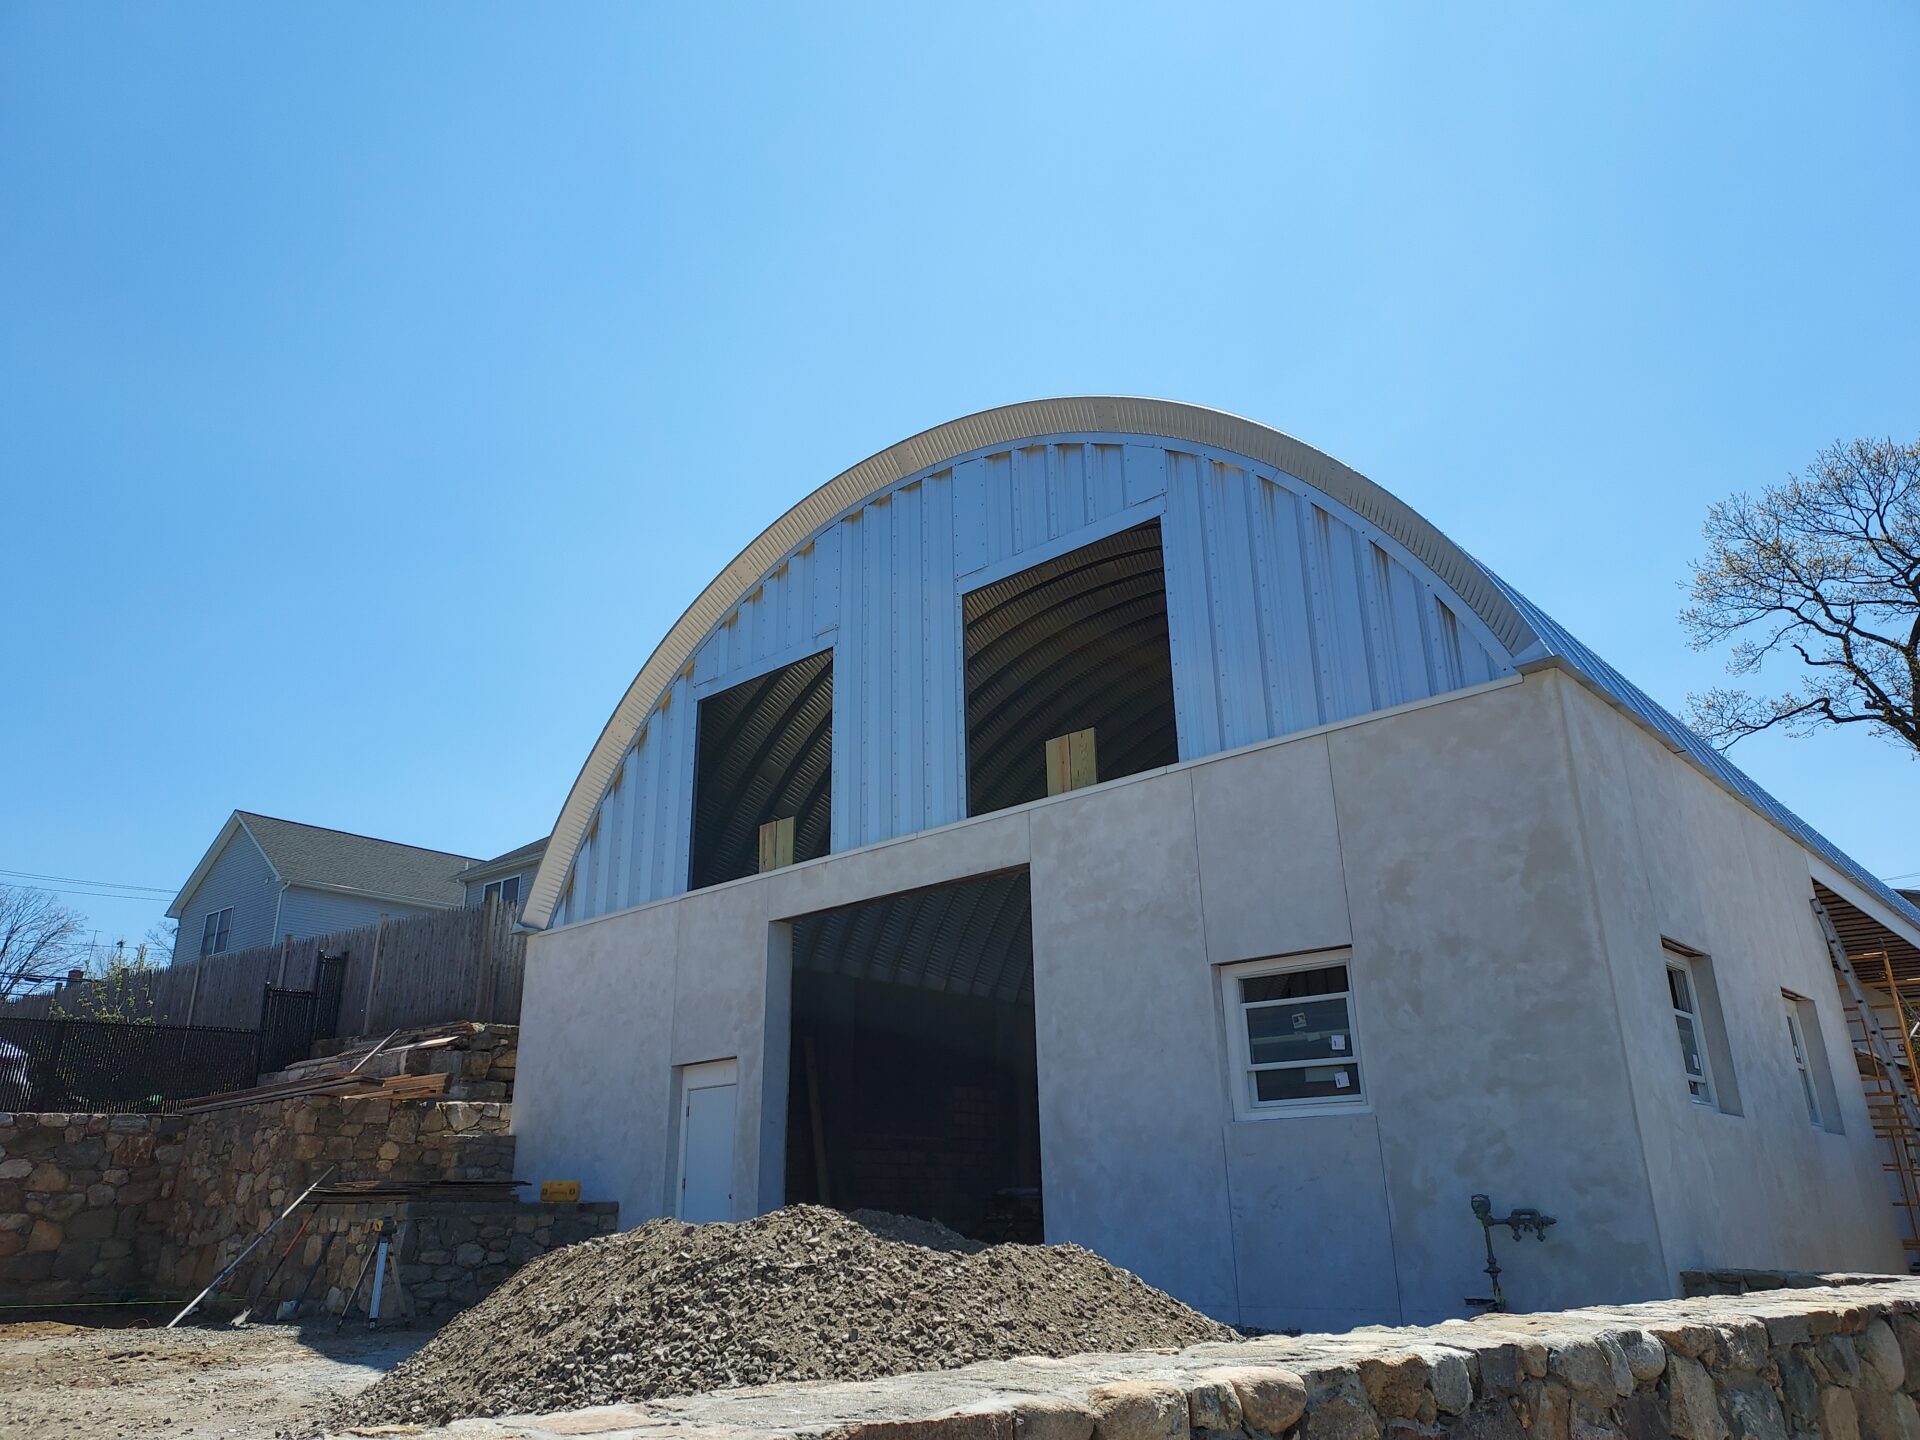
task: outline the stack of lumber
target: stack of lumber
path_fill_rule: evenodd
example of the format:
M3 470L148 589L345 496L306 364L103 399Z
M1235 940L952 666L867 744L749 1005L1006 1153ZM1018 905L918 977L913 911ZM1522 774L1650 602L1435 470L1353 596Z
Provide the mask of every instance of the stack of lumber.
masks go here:
M386 1098L396 1100L420 1100L433 1098L446 1092L449 1076L441 1074L399 1075L384 1079L354 1074L332 1074L305 1080L287 1081L206 1096L180 1104L180 1114L194 1114L245 1105L260 1104L315 1095Z
M467 1180L434 1178L413 1180L383 1178L372 1180L344 1180L321 1186L310 1195L312 1203L360 1203L422 1199L488 1202L517 1200L516 1188L529 1182L518 1180Z

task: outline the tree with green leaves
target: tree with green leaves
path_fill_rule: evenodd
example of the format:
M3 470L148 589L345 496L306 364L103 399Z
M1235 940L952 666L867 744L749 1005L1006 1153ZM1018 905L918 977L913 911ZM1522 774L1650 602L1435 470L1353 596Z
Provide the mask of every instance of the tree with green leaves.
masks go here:
M97 953L85 966L81 982L59 991L50 1002L50 1014L56 1017L130 1024L154 1024L151 989L155 973L163 966L147 943L139 943L129 949L123 940L109 949Z
M1791 686L1769 695L1738 688L1718 688L1689 697L1689 723L1722 750L1746 736L1777 728L1796 735L1853 725L1920 751L1920 719L1915 708L1920 682L1920 443L1888 440L1836 443L1819 453L1803 473L1755 494L1740 493L1711 506L1703 531L1709 550L1694 565L1690 602L1681 615L1696 650L1732 643L1729 673L1755 677L1769 661L1792 671Z

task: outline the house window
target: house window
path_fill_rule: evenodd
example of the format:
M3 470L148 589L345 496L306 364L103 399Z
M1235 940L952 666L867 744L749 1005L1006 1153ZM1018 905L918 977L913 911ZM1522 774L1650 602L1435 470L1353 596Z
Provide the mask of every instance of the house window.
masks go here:
M207 915L204 926L200 954L204 956L226 952L228 945L233 909L229 907Z
M1670 951L1667 966L1668 987L1674 1015L1689 1096L1696 1103L1710 1107L1715 1105L1697 994L1698 990L1690 957L1679 956Z
M1823 1126L1822 1115L1797 1000L1786 998L1786 1018L1791 1052L1811 1124L1818 1128Z
M497 900L501 906L517 906L520 896L520 876L516 875L488 883L483 888L483 904L489 900Z
M1288 960L1263 960L1222 967L1221 981L1234 1067L1235 1110L1243 1117L1363 1103L1365 1098L1356 1034L1348 957L1322 955Z

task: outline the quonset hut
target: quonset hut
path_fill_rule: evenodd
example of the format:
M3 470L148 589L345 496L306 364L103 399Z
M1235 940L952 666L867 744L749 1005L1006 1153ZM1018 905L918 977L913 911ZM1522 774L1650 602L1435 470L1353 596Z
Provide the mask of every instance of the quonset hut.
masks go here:
M1668 1295L1694 1266L1898 1269L1903 1246L1815 896L1851 930L1912 951L1920 916L1407 506L1337 461L1262 425L1211 410L1138 398L1074 398L997 408L917 435L830 480L774 523L698 597L646 662L585 762L534 882L515 1116L522 1175L577 1179L634 1224L658 1215L739 1219L800 1199L928 1216L978 1236L1078 1241L1231 1323L1318 1329L1466 1314L1488 1289L1474 1195L1556 1217L1543 1244L1494 1232L1509 1304L1533 1308Z

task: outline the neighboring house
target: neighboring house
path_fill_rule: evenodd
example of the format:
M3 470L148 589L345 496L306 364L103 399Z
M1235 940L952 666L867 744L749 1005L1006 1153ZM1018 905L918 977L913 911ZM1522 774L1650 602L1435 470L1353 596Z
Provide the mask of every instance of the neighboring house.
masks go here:
M502 905L518 906L528 893L547 845L547 839L543 837L488 861L476 864L460 872L458 878L465 887L465 905L470 908L479 908L490 898L497 898Z
M289 935L299 939L375 922L382 916L404 917L463 906L467 892L459 874L481 863L478 859L235 810L167 912L178 921L175 960L264 946Z
M1400 500L1311 447L1237 416L1159 401L1094 396L1009 406L926 431L844 472L774 523L689 606L644 665L583 765L520 915L530 930L513 1115L519 1174L574 1177L634 1226L658 1215L728 1221L808 1199L930 1216L972 1233L1078 1242L1224 1320L1272 1329L1432 1322L1472 1310L1491 1242L1511 1305L1526 1311L1674 1295L1684 1268L1903 1271L1902 1237L1815 899L1859 955L1883 946L1920 971L1920 914ZM1469 1197L1558 1216L1544 1244L1484 1237ZM556 622L618 632L629 620L587 609Z

